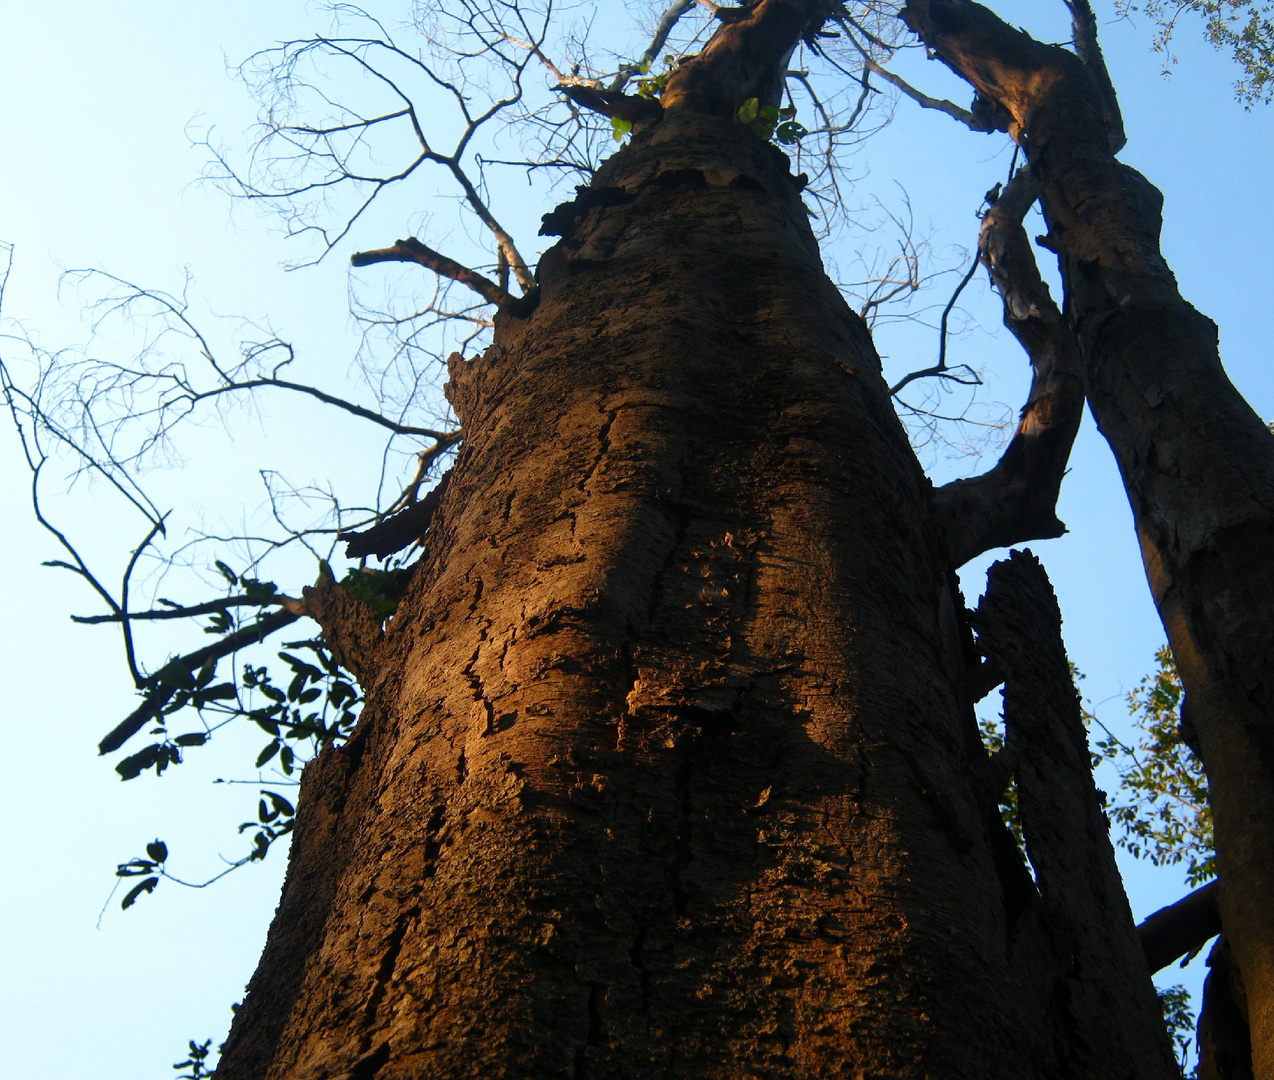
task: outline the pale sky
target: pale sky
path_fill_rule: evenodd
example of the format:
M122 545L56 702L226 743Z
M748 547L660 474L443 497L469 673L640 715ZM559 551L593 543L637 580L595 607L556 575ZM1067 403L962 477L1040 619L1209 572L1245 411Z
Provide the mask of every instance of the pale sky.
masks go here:
M62 554L29 516L27 480L13 433L0 434L0 480L8 513L4 542L0 716L11 766L0 800L8 827L0 888L0 1034L10 1075L40 1080L90 1073L102 1080L170 1077L188 1038L221 1040L262 944L284 870L283 851L200 892L165 884L127 913L108 900L115 866L161 835L173 853L172 870L198 878L245 848L234 827L255 815L256 788L211 784L217 776L244 776L245 745L226 738L183 767L121 784L96 741L135 706L115 632L71 625L68 614L96 612L91 593L68 574L38 565ZM224 65L276 40L327 29L326 16L300 3L47 0L39 5L10 5L0 49L0 140L7 166L0 176L0 239L17 245L3 312L50 348L85 338L74 291L58 291L59 270L92 265L159 288L180 289L184 267L194 274L195 311L265 320L296 344L311 377L337 386L349 371L353 342L346 312L348 251L386 244L431 214L449 214L428 189L379 218L321 267L287 274L277 268L292 256L271 223L197 182L204 160L186 134L213 125L228 144L242 146L256 110ZM1146 25L1105 25L1103 41L1131 140L1122 156L1166 193L1164 251L1188 299L1220 325L1223 358L1232 378L1263 418L1274 419L1274 383L1267 368L1274 309L1268 300L1274 220L1268 196L1274 112L1245 112L1233 99L1234 69L1182 27L1179 67L1165 80ZM1148 671L1163 636L1149 600L1122 491L1104 443L1086 418L1058 509L1071 535L1031 546L1043 559L1060 597L1070 658L1089 676L1082 688L1108 722L1123 721L1122 695ZM261 503L257 468L281 468L300 481L334 479L351 491L374 481L379 459L357 443L355 428L283 400L267 402L261 420L237 419L230 440L216 422L196 432L182 467L148 479L172 506L178 530ZM896 204L903 184L919 222L947 257L975 241L977 201L1009 165L1004 145L902 102L893 126L862 148L859 190ZM979 276L966 305L982 324L951 342L952 360L987 368L986 401L1021 405L1027 370ZM52 484L46 510L104 560L141 539L103 489L77 489L69 499L54 499ZM1138 866L1129 875L1130 898L1138 918L1185 893L1179 872ZM932 333L880 337L889 375L929 363ZM1044 41L1067 36L1061 0L1042 25L1039 2L996 5ZM971 94L934 63L907 69L927 89L966 104ZM976 602L986 558L963 572L967 599ZM967 461L937 463L942 477L992 464ZM514 215L529 223L552 206L528 201Z

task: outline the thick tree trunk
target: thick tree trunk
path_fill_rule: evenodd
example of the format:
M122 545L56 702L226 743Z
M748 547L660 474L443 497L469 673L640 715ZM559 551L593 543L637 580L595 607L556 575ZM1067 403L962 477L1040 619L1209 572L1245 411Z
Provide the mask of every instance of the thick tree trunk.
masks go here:
M1255 1075L1274 1077L1274 706L1274 437L1228 381L1220 361L1216 327L1182 298L1159 250L1161 195L1140 174L1116 161L1111 151L1113 98L1099 62L1086 68L1073 53L1033 41L969 0L933 0L909 4L905 16L933 50L1010 118L1010 128L1028 153L1050 229L1048 243L1058 254L1065 287L1066 314L1080 341L1085 389L1094 417L1116 456L1132 509L1149 581L1186 689L1184 723L1205 764L1214 814L1222 922L1247 990Z
M590 191L551 216L565 237L540 263L538 307L526 317L503 311L486 355L452 362L449 392L467 437L430 531L429 552L374 661L363 719L347 746L326 750L306 771L289 877L269 941L218 1068L221 1080L446 1077L1170 1077L1174 1068L1114 869L1091 787L1031 780L1041 818L1063 803L1077 828L1037 829L1044 875L1037 889L997 816L997 791L964 688L965 653L929 488L898 424L867 331L827 279L787 159L727 116L671 106L602 169ZM1048 745L1048 717L1021 721L1023 753Z

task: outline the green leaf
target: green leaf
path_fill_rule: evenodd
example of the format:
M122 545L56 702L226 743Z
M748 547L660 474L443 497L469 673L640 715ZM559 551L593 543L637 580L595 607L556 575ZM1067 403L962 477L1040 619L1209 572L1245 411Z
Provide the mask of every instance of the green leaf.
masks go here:
M285 798L272 791L266 790L262 790L261 794L269 799L278 813L285 816L292 816L295 812L293 804Z
M616 142L622 142L625 136L631 133L633 126L632 122L616 116L611 118L613 137Z
M746 100L740 107L737 114L739 120L746 124L751 124L757 119L759 108L759 103L757 98L753 97Z
M160 685L185 690L195 689L195 678L190 670L180 658L175 658L168 663L155 674L154 678Z
M186 747L204 745L208 738L207 734L203 732L193 732L177 736L174 740L177 746Z
M808 131L803 125L794 120L787 120L777 125L774 137L779 142L786 145L796 144Z
M179 752L175 746L161 743L148 746L117 763L115 769L124 781L138 777L142 771L152 767L156 768L157 774L161 774L168 765L180 762Z
M134 904L137 899L143 892L148 893L152 892L158 884L158 877L149 877L136 885L127 893L121 903L121 908L126 910Z
M260 768L273 758L279 751L282 745L279 741L274 741L269 744L262 750L257 759L255 767Z
M233 683L224 683L202 690L195 695L196 703L201 704L218 700L230 700L236 698L236 689Z
M238 577L225 563L218 560L214 564L216 568L232 587L238 584Z
M148 856L157 864L166 862L168 852L165 844L158 839L152 843L147 844L146 849Z

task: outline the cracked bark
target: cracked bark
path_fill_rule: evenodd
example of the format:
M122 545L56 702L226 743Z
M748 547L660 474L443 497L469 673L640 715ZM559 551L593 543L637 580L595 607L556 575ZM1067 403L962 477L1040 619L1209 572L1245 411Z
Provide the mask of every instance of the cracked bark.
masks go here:
M1274 1077L1274 864L1274 468L1274 437L1229 382L1221 364L1216 326L1183 299L1159 249L1162 196L1143 176L1112 157L1119 140L1113 91L1076 54L1035 41L969 0L924 0L907 4L902 16L939 58L1012 116L1011 130L1028 155L1062 273L1067 317L1078 335L1085 392L1096 421L1116 457L1130 502L1149 583L1186 689L1184 713L1197 736L1214 810L1221 922L1247 990L1254 1074ZM1080 17L1089 6L1076 1Z

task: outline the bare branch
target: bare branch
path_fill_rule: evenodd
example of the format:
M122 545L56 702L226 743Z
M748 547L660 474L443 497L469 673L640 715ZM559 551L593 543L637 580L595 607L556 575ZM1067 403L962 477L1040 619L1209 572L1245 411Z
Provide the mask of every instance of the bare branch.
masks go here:
M397 435L407 435L431 438L450 446L460 439L459 431L446 431L398 423L378 413L305 384L299 384L271 377L238 381L226 386L193 394L190 398L191 403L216 397L227 393L260 388L279 388L301 393L385 428ZM372 259L371 262L385 260Z
M869 56L864 55L864 66L891 84L923 108L940 111L950 116L975 131L988 131L987 127L978 121L971 112L946 99L937 99L925 94L894 73L887 70Z
M667 8L657 24L649 44L639 59L634 63L625 64L620 67L609 87L610 91L621 91L634 76L648 71L651 64L657 59L673 29L681 18L691 7L695 6L696 0L676 0ZM711 8L715 14L716 8L714 4Z
M427 246L414 238L397 240L392 247L356 253L351 256L351 266L361 267L383 262L415 262L442 276L456 281L467 286L490 303L501 306L507 303L513 298L496 283Z
M968 270L957 286L945 307L940 320L939 333L939 354L937 363L930 367L909 373L890 389L890 394L895 396L908 384L920 378L937 377L968 385L980 384L981 380L966 364L953 369L948 367L946 361L946 348L949 316L957 300L973 276L979 264L979 258L976 254Z

